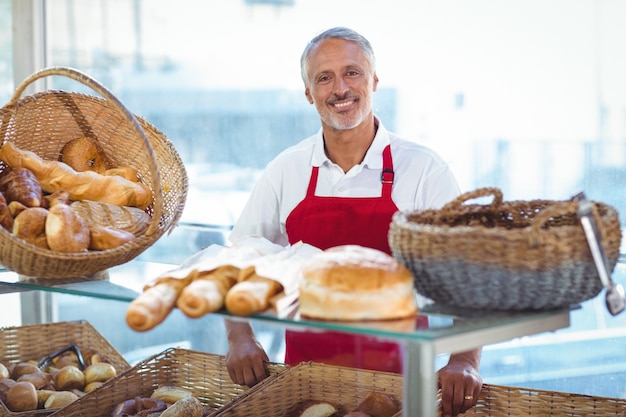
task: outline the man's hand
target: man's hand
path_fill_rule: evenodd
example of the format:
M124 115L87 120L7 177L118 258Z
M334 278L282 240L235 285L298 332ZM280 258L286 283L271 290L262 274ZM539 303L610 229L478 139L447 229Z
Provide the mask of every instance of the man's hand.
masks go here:
M478 368L480 360L481 349L452 355L447 365L439 370L438 375L439 388L441 389L441 395L442 417L453 417L468 410L477 403L482 387L482 379L478 372Z
M250 387L264 379L267 375L265 363L270 360L260 344L256 339L252 330L248 323L225 320L229 349L226 355L226 365L231 379L234 383Z

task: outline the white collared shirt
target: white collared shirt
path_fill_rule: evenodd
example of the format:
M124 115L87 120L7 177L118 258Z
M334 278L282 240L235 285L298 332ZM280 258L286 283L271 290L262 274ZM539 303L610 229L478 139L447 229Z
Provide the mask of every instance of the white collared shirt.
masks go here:
M377 197L381 195L382 151L390 143L394 169L394 182L391 197L400 211L412 211L439 208L459 195L459 186L448 165L432 150L422 145L402 139L384 128L379 119L376 135L361 164L355 166L346 173L326 156L322 131L283 151L269 163L256 184L229 238L232 243L245 236L259 235L279 245L288 245L288 238L285 231L286 219L292 211L305 197L313 166L320 166L315 195L339 197Z

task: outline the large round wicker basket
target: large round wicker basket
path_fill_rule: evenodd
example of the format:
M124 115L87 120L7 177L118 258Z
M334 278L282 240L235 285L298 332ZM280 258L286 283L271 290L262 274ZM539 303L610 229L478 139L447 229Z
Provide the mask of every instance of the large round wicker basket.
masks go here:
M86 136L97 140L115 165L136 168L140 180L149 187L153 195L153 202L146 210L152 219L146 231L133 241L113 249L75 253L66 253L40 248L17 238L4 228L0 228L0 263L9 269L27 277L42 278L68 278L88 276L130 261L151 246L166 232L176 225L184 207L188 188L187 174L177 151L165 135L143 119L134 115L106 88L89 76L74 69L63 67L52 67L37 72L26 79L16 90L12 98L0 111L0 136L2 143L11 142L20 149L32 151L45 160L57 160L61 149L66 142L75 137ZM37 80L48 76L64 76L77 81L98 93L100 97L75 92L49 90L22 97L26 88Z
M415 286L419 293L439 303L466 308L489 310L543 310L567 307L595 297L603 288L584 233L577 216L578 203L574 201L531 200L527 201L502 201L502 192L496 188L482 188L462 195L439 210L427 210L419 212L397 212L393 218L389 234L389 241L394 257L407 266L414 276ZM594 215L601 235L601 240L612 271L618 259L621 239L621 231L617 212L610 205L592 201ZM468 200L494 195L491 205L467 204Z

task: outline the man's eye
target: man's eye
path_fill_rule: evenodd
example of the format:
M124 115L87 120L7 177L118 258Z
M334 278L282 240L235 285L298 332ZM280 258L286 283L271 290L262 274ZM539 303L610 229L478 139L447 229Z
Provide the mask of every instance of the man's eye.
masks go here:
M322 83L327 82L331 79L330 78L329 76L322 76L318 78L318 83Z

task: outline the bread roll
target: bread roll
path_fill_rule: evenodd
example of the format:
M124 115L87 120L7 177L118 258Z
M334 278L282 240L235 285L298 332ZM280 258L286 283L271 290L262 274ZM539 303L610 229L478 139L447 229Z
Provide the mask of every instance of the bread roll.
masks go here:
M41 389L49 384L52 380L52 374L45 372L39 371L33 373L25 374L21 376L17 379L17 382L30 382L34 385L37 390Z
M12 231L14 220L14 216L10 209L9 204L3 194L0 191L0 226L6 230L10 232ZM22 203L17 203L20 204Z
M7 392L5 404L10 411L16 412L31 411L36 409L38 404L37 393L33 384L29 382L16 382L16 384L9 388L8 392Z
M65 163L57 161L44 160L33 152L19 149L10 142L5 142L0 149L0 159L12 167L25 167L34 173L44 191L51 193L61 190L65 190L69 192L72 200L86 200L101 201L123 206L130 206L145 209L152 203L152 191L144 184L137 182L130 181L118 175L104 175L91 171L78 172Z
M11 369L11 379L18 380L22 376L28 374L40 372L39 367L29 362L20 362L13 365Z
M366 396L357 406L354 411L358 411L363 412L372 417L391 417L401 410L401 405L395 398L387 394L379 392L369 392Z
M70 391L58 391L50 394L44 403L44 409L54 409L63 407L77 400L79 397L78 395Z
M23 211L28 208L28 207L17 201L13 201L8 204L9 211L10 213L13 217L14 218L18 215Z
M15 217L13 225L12 232L15 236L24 240L29 243L39 247L47 249L48 245L45 228L48 214L48 210L41 207L31 207L24 210Z
M133 233L120 229L110 227L98 226L90 226L88 227L90 234L90 239L88 248L94 250L106 250L115 248L136 239L136 237Z
M197 398L193 397L189 397L177 401L167 408L159 417L202 417L205 410L201 403Z
M49 209L45 224L45 230L46 240L49 248L56 251L69 253L86 251L90 243L90 233L86 222L67 205L63 204L57 204Z
M85 384L89 384L93 382L104 382L116 376L117 372L116 368L112 364L106 363L95 363L90 365L83 371L85 379Z
M159 400L169 405L173 404L181 400L192 397L192 391L169 384L163 384L153 391L150 397L151 398Z
M276 281L271 279L259 276L251 269L251 274L242 281L235 284L228 292L225 299L226 308L231 314L242 316L247 316L264 311L269 307L271 298L282 291L282 285Z
M69 365L62 368L54 375L54 379L55 387L59 390L68 390L77 389L82 390L85 386L85 375L77 366Z
M417 314L417 307L414 290L413 278L409 270L392 257L381 251L354 245L346 245L328 249L314 256L303 265L299 301L301 316L318 319L348 321L365 320L380 320L404 318Z
M110 227L127 231L132 233L136 236L142 235L148 227L151 221L151 217L144 211L135 207L120 206L108 203L86 200L72 202L71 206L89 225L106 227Z
M305 400L295 405L288 413L288 417L328 417L335 416L338 411L339 411L337 407L331 403L326 401L312 400Z
M85 171L93 171L103 175L106 170L112 168L112 164L100 144L95 139L88 137L79 137L68 141L61 149L59 157L59 161L64 162L75 170L80 172Z
M16 384L16 381L12 379L8 378L4 378L0 379L0 401L5 402L6 400L6 396L9 390L12 386Z

